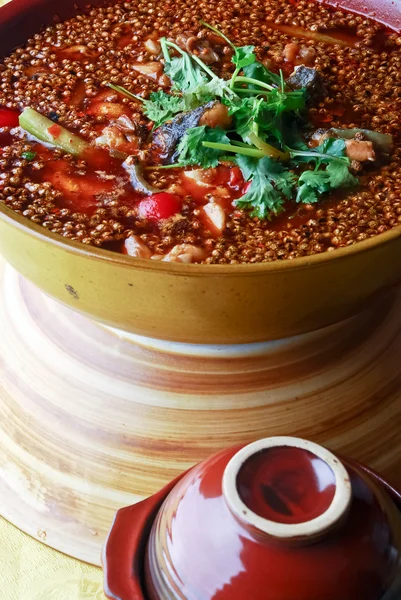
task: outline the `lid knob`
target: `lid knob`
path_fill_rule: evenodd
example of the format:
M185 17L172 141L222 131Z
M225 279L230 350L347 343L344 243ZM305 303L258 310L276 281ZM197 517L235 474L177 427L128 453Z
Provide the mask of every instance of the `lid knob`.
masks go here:
M223 491L226 502L233 513L243 522L257 530L270 536L283 539L315 538L332 528L346 513L351 503L352 493L349 475L339 459L326 449L314 443L293 437L275 437L257 441L243 448L231 459L225 470L223 480Z

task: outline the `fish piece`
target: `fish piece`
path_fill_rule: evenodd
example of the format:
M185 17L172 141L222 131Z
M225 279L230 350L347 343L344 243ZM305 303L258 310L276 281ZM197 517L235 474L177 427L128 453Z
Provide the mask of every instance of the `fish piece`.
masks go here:
M376 157L375 152L373 148L373 143L370 141L362 141L353 139L345 141L346 147L346 153L349 158L353 161L357 161L361 163L369 161L374 161Z
M161 51L161 45L159 41L154 39L148 38L145 42L144 46L148 53L154 56L160 55Z
M160 62L156 61L152 61L147 63L136 63L132 65L132 69L149 78L157 81L161 74L162 74L163 68Z
M157 193L161 191L161 190L150 185L144 178L142 174L142 170L135 157L133 156L129 156L122 165L125 170L129 175L131 184L135 191L143 193L147 195Z
M125 240L122 253L131 256L138 258L145 258L149 259L152 255L152 251L150 249L137 235L132 235Z
M157 151L160 157L162 164L172 164L175 160L175 156L176 148L179 142L188 129L198 126L199 122L205 111L213 106L214 102L212 101L189 112L179 114L175 118L156 129L153 134L152 141L152 149Z
M218 203L214 202L210 202L202 208L205 214L207 223L213 234L217 237L221 236L226 226L226 215L222 207Z
M310 94L319 95L324 95L326 92L324 85L323 79L319 71L313 68L302 65L298 65L294 70L290 77L287 80L287 84L294 89L299 89L303 88L307 89Z
M229 129L232 124L232 118L230 114L229 116L229 111L228 107L220 102L215 102L213 106L205 111L201 117L199 121L199 125L205 125L211 127L211 128L220 127L223 129Z
M161 259L164 262L178 262L185 263L189 264L203 261L207 256L207 254L205 250L199 247L189 244L179 244L172 248L170 252Z
M343 129L332 128L327 131L330 136L332 134L336 137L347 139L356 139L358 135L362 135L362 139L365 139L373 143L376 148L382 152L387 153L391 153L394 143L393 136L389 134L385 134L380 132L357 128Z

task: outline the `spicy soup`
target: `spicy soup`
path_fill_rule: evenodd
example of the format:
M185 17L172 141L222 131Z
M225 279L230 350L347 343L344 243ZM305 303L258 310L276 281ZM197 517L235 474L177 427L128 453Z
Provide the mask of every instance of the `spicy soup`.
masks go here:
M0 64L0 199L16 212L67 238L143 258L166 261L220 263L251 263L304 256L350 245L401 224L399 134L401 39L395 33L370 20L313 2L210 2L193 6L184 2L115 3L88 11L39 33Z

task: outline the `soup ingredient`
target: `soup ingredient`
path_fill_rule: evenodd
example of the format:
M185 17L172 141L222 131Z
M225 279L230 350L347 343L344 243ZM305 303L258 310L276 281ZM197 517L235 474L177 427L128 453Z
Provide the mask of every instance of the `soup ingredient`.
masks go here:
M238 156L237 162L242 172L245 181L251 181L251 184L246 194L236 201L236 205L242 208L244 207L251 210L251 215L263 219L270 217L272 214L277 215L282 209L284 202L284 198L291 198L296 181L296 177L294 173L286 170L280 163L275 162L268 157L257 159L244 156Z
M325 90L323 80L319 72L315 69L302 65L298 65L295 69L292 75L287 80L288 85L296 89L304 89L313 94L317 94L321 95L325 93Z
M353 47L357 41L353 35L342 32L337 36L333 31L333 35L310 29L306 29L292 24L283 24L276 22L271 22L270 24L272 28L287 34L292 37L309 39L326 44L330 44L338 46L349 47ZM315 23L311 23L314 25L316 29Z
M195 246L190 244L181 244L174 247L162 260L166 262L176 262L189 263L200 262L205 259L207 255L204 249Z
M140 218L157 222L161 220L167 219L180 212L182 205L182 200L180 196L166 192L161 192L151 196L148 198L140 201L138 205L138 214Z
M229 113L229 110L227 106L219 102L215 102L212 107L206 110L200 119L199 125L203 126L204 125L213 128L219 127L226 130L230 128L232 124L232 118Z
M206 221L209 228L216 237L220 237L225 228L227 219L225 212L221 206L215 201L211 201L206 205L202 208L206 217Z
M392 151L394 144L393 136L379 132L356 128L346 129L340 129L332 128L327 131L328 136L334 135L332 136L350 140L359 136L363 139L369 140L378 149L382 152L387 154Z
M189 130L197 126L202 116L207 109L213 106L212 102L188 112L180 114L171 121L166 123L154 131L152 142L153 146L160 155L161 160L163 164L169 164L174 161L176 148L179 141L185 134Z
M154 124L154 128L158 128L160 125L169 120L178 113L184 112L190 108L187 103L185 98L168 94L163 91L151 92L149 100L142 100L144 113Z
M78 155L82 154L90 145L81 138L71 133L64 128L45 117L31 108L26 108L19 117L19 123L21 128L39 140L61 149L68 153Z
M263 0L257 3L210 0L192 7L183 0L166 0L162 11L155 0L110 3L86 10L79 18L49 28L0 62L0 107L18 113L29 106L95 147L81 155L66 154L53 144L38 144L33 137L4 128L0 132L0 202L53 232L70 239L124 253L126 240L135 235L155 258L162 259L175 247L185 244L204 251L200 261L215 264L248 263L296 258L351 245L401 224L401 170L399 120L401 104L400 36L367 19L305 0ZM158 152L148 152L153 131L182 114L209 103L224 105L233 123L219 126L221 139L207 140L213 128L203 130L198 149L221 143L209 156L219 164L207 169L196 163L196 145L186 148L188 165L181 168L178 155L175 163L163 165ZM253 177L246 182L237 161L237 155L263 160L266 156L299 179L288 199L282 194L282 212L263 220L251 216L254 207L243 209L234 203L251 190ZM150 62L150 51L164 70L164 57L159 40L164 36L189 54L191 68L202 75L191 93L170 89L167 73L156 80L138 72L133 66ZM377 160L354 165L345 153L334 158L321 139L322 129L329 137L372 142ZM138 215L139 202L163 191L181 197L180 212L167 219L152 222ZM328 92L323 96L289 87L288 80L295 67L302 64L319 72ZM134 191L128 172L121 167L129 155L137 158L143 178L155 191ZM347 175L341 160L345 159L352 177L358 172L359 186L337 188L331 193L331 182ZM299 47L293 63L284 58L285 45L294 44ZM221 35L199 24L201 17L223 31ZM380 145L381 136L395 136L388 150ZM171 60L183 57L174 47L167 46ZM314 198L313 189L321 200L312 204L301 201ZM150 37L155 43L155 48L144 46ZM226 222L207 217L214 212ZM196 54L209 72L191 57ZM302 187L302 197L297 205L298 187ZM200 120L194 128L211 125ZM373 140L362 130L380 136ZM263 173L276 191L276 183ZM222 36L231 37L234 47Z
M21 154L21 158L25 159L23 160L31 161L35 159L37 155L35 152L31 152L27 151L29 152L24 152Z
M373 144L371 141L367 141L351 139L345 142L347 156L352 160L363 163L369 161L373 162L375 160L376 156L375 152L373 148Z
M122 165L125 170L129 175L131 184L133 189L138 192L146 194L152 194L160 190L150 185L144 178L142 173L142 169L136 158L137 157L129 156Z
M203 169L217 166L221 157L226 150L230 142L225 131L218 127L214 128L203 126L188 129L179 144L177 150L178 161L180 165L201 165Z
M125 240L123 248L123 254L127 254L132 257L149 259L152 255L151 251L146 245L137 235L132 235Z
M223 155L233 153L232 160L240 166L245 180L251 183L244 196L236 201L236 205L251 211L251 216L266 219L279 214L283 209L285 199L290 199L298 186L296 201L306 203L317 202L319 195L340 187L347 187L357 184L358 180L350 173L351 161L346 155L346 145L342 140L338 145L323 144L317 149L308 149L304 142L300 152L289 145L295 141L302 145L303 134L300 113L305 108L307 95L320 94L323 90L322 78L316 70L302 65L297 68L291 78L286 82L282 70L278 78L257 60L253 46L236 47L226 36L222 36L234 51L232 61L236 68L230 80L224 80L218 77L195 55L189 54L164 38L161 43L167 66L166 72L172 79L173 89L181 93L181 98L205 98L205 94L213 95L228 107L228 115L234 119L230 131L225 131L220 127L213 129L203 126L194 127L191 123L192 115L199 115L200 107L189 113L181 114L155 132L156 145L162 148L162 161L179 165L196 165L205 168L216 167ZM315 170L299 177L297 167L305 161L316 161ZM361 156L367 150L350 142L351 154ZM179 51L181 58L171 59L169 54L169 47ZM171 64L174 59L179 67L172 69ZM275 164L272 159L282 161L285 165ZM324 170L328 162L333 162L328 171ZM182 136L181 140L175 153L176 143ZM338 151L330 152L334 145ZM162 141L157 141L161 133ZM261 78L249 77L250 74ZM205 106L210 110L210 103Z

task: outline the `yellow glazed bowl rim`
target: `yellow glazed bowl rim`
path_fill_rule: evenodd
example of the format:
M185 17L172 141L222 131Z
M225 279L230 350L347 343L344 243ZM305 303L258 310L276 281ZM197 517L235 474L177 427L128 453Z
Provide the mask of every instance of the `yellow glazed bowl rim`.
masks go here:
M118 266L158 272L171 272L177 275L187 276L196 275L204 276L209 273L215 275L265 275L269 273L286 272L318 267L325 263L339 262L353 255L368 252L378 247L387 245L395 239L401 237L401 225L394 227L387 231L351 245L330 251L325 251L317 254L290 259L277 260L268 262L233 264L191 264L167 262L136 258L116 252L70 240L52 232L10 209L4 203L0 203L0 217L9 224L37 239L70 253L94 260L98 260Z

